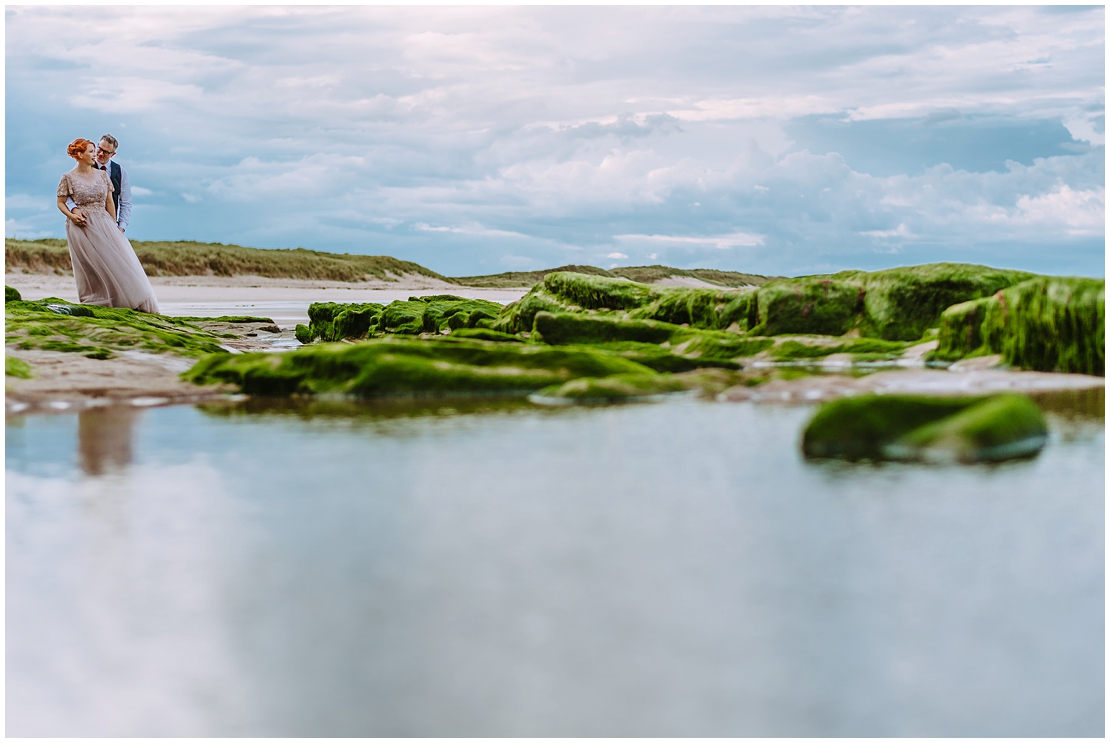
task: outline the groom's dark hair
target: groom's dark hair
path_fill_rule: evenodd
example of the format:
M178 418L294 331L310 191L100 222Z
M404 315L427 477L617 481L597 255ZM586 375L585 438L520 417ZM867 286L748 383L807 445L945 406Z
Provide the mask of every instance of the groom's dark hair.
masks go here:
M106 134L101 137L101 141L106 141L113 147L118 149L119 145L117 140L111 134Z

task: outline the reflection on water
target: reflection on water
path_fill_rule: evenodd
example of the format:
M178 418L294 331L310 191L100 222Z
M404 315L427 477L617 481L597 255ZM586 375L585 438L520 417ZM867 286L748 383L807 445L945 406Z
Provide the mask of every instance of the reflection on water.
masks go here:
M87 475L100 475L111 469L124 467L132 462L132 441L134 425L140 413L137 409L122 404L110 407L89 409L78 414L78 430L77 434L78 456L81 468Z
M7 732L12 735L440 736L503 735L879 736L926 735L1096 736L1103 734L1104 394L1100 391L1039 397L1050 416L1050 444L1033 460L967 468L804 461L797 440L812 409L693 401L590 409L539 409L519 401L326 402L250 401L238 404L30 417L9 421L7 444Z

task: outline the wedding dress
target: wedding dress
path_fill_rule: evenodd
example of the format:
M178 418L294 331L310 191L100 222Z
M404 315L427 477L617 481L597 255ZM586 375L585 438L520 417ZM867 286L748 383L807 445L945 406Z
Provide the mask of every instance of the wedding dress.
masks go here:
M155 314L159 313L158 305L151 285L132 247L106 209L105 204L112 186L106 171L95 170L93 181L86 181L73 171L63 174L58 189L58 197L69 196L87 217L85 227L67 219L66 232L79 299L84 304L112 307L124 307Z

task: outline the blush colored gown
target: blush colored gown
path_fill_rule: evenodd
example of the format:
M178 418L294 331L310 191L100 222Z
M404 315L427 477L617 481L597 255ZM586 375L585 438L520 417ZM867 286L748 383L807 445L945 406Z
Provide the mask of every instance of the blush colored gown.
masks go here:
M151 285L132 247L106 209L105 204L112 187L107 172L96 170L94 181L86 181L72 171L63 175L58 188L58 196L69 196L87 217L86 226L81 226L67 219L66 233L78 293L81 303L101 306L129 308L158 315L159 308Z

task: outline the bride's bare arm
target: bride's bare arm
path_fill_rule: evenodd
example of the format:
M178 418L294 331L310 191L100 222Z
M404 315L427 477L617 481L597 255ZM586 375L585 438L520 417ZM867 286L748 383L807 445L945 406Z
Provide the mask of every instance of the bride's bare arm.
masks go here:
M59 196L57 199L57 205L60 211L68 218L72 220L76 223L83 226L86 222L86 216L77 208L71 211L66 204L66 196Z
M106 200L105 209L111 216L114 223L116 220L115 206L113 198L111 189L110 188Z

